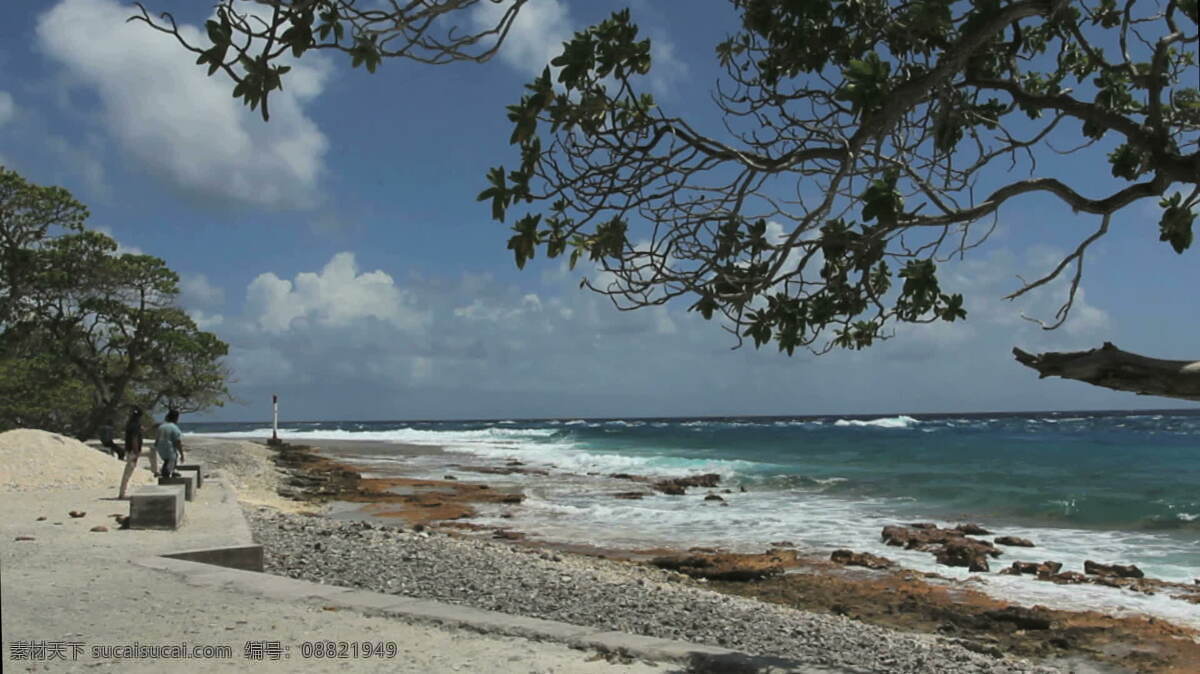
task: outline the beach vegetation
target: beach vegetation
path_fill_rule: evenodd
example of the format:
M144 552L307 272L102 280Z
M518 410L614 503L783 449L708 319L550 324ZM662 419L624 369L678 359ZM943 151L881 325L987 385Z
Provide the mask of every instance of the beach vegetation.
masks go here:
M147 410L166 405L189 412L220 405L229 399L227 384L231 374L222 361L229 347L213 334L199 329L178 303L179 277L158 257L121 251L112 236L86 228L87 209L63 189L31 185L15 172L0 167L0 258L4 265L0 304L0 428L32 427L91 438L103 423L115 423L124 406L137 403Z

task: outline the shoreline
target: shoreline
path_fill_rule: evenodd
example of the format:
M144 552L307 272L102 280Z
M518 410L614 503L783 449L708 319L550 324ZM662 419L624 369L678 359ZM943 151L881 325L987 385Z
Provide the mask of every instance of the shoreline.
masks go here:
M1121 671L1186 672L1190 662L1200 661L1200 631L1141 616L1113 617L1093 611L1071 611L1015 606L975 589L972 582L904 569L876 571L841 566L824 559L779 548L767 553L786 561L787 572L762 574L750 583L690 577L671 570L683 584L809 612L846 616L864 624L952 638L989 657L1007 654L1061 664L1080 659ZM284 446L275 460L289 471L291 486L282 486L289 496L323 508L325 519L340 527L363 526L354 519L366 519L373 526L406 525L417 531L428 529L456 538L478 540L485 535L497 540L485 543L539 553L578 556L607 563L613 560L647 569L655 558L708 556L717 559L709 550L627 550L527 540L519 532L471 523L477 505L503 504L519 509L520 495L465 481L367 477L371 463L353 462L360 450L386 443L390 453L411 457L446 454L436 447L351 440L312 442L310 448ZM523 472L519 464L504 470L482 466L479 475ZM729 555L724 561L747 562L747 555ZM296 491L296 480L307 485ZM471 467L455 466L470 473Z

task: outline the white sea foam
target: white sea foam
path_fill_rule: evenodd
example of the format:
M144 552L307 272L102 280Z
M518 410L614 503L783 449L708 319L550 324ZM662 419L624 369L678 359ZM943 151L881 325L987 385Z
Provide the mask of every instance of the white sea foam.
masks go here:
M868 427L888 429L906 429L911 427L920 423L917 419L904 415L895 417L866 420L840 419L835 422L834 426L845 427Z

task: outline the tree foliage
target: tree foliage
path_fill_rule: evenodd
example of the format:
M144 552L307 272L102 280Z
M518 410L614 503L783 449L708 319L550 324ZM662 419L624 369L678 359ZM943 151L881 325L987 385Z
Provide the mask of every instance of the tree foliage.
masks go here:
M486 61L494 55L505 37L525 0L382 0L217 0L214 18L205 22L206 41L191 39L180 31L174 16L167 12L155 17L140 3L136 3L141 13L131 18L174 37L184 48L197 55L197 65L204 66L210 76L220 71L234 81L233 95L269 119L269 95L281 88L291 67L286 62L312 51L340 52L349 58L352 67L363 66L373 74L384 58L404 58L430 64L442 64L454 61ZM480 29L463 29L455 22L474 6L488 3L505 5L494 24Z
M741 29L715 48L726 75L712 96L724 123L715 133L702 133L699 120L672 115L644 90L652 66L650 45L624 10L576 35L508 111L519 163L490 170L480 199L490 202L495 220L515 220L509 245L519 267L535 255L585 257L607 272L588 285L628 310L682 298L706 318L721 316L736 335L792 353L796 349L862 348L888 336L895 322L955 321L967 315L962 296L942 287L937 265L985 241L1002 207L1033 195L1047 195L1099 223L1045 276L1026 283L1009 297L1017 297L1068 272L1070 293L1050 329L1065 320L1079 285L1085 252L1108 231L1111 216L1142 199L1156 199L1161 214L1156 235L1180 254L1190 246L1200 190L1200 113L1196 1L1138 2L1043 0L952 2L948 0L836 0L830 1L734 0ZM1037 158L1052 153L1077 156L1077 162L1108 163L1113 184L1081 183L1073 169L1054 176Z
M6 284L0 295L7 317L0 325L0 426L36 426L89 438L102 423L113 422L120 406L136 403L149 410L164 404L190 411L222 404L229 397L226 386L229 374L221 361L228 347L213 334L199 330L189 316L174 303L179 293L178 276L156 257L118 252L116 241L101 233L84 229L85 210L64 190L30 185L14 173L0 168L0 183L7 198L0 199L0 231L7 233L0 254L5 261Z

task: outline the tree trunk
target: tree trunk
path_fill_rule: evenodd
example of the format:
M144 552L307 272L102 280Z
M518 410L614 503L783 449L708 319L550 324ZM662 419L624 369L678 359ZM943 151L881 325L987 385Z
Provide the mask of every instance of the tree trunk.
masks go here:
M1184 361L1155 359L1120 350L1108 341L1101 348L1076 352L1049 352L1035 355L1014 347L1013 353L1017 361L1038 371L1040 377L1056 376L1117 390L1200 402L1200 361Z

